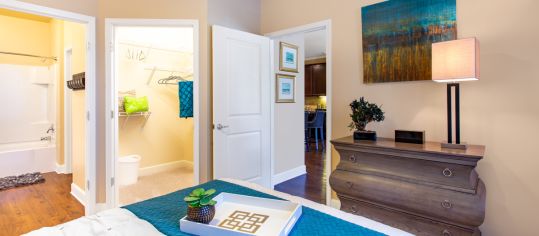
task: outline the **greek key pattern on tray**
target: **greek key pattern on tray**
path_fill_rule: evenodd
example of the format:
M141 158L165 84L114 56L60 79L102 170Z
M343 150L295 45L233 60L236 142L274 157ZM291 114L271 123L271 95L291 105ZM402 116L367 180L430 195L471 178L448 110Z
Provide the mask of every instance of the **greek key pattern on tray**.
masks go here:
M222 221L219 225L219 227L253 234L257 232L262 225L266 222L269 217L270 216L259 214L242 211L234 211L228 218Z

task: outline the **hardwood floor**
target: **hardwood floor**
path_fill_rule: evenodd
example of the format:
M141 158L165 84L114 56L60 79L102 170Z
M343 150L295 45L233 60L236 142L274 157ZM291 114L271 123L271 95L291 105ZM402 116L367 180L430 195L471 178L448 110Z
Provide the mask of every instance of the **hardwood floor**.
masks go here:
M1 191L0 192L0 236L20 235L39 228L47 226L51 226L66 222L80 217L84 215L84 208L70 193L70 186L72 182L72 175L51 173L45 173L43 177L47 180L43 183Z
M325 152L315 150L311 148L310 152L305 152L305 161L307 174L295 178L284 182L275 186L275 190L301 197L323 204L325 204L326 198L326 189L325 176L327 171L324 171L325 165Z

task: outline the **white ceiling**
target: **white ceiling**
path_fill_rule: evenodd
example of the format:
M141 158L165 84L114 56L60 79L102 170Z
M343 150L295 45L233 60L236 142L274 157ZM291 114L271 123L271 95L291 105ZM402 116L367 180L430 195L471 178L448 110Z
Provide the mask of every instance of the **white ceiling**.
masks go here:
M326 41L325 30L317 30L319 31L314 31L306 33L305 34L305 57L306 59L313 58L325 57L325 51Z

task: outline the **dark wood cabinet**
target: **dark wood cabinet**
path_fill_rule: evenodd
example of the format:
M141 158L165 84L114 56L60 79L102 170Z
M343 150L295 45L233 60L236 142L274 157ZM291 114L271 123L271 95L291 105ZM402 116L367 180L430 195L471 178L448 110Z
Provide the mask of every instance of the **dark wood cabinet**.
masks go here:
M306 65L305 68L305 96L312 96L313 90L313 76L312 69L311 65Z
M340 155L340 161L336 169L330 176L330 183L332 188L337 194L341 202L341 209L351 213L364 216L418 235L441 235L445 236L466 235L481 235L478 227L483 223L485 215L485 208L486 188L475 170L478 161L482 160L484 153L484 146L470 145L467 150L454 150L441 148L441 143L430 142L419 144L398 143L391 139L380 138L376 141L356 141L351 137L331 141Z
M319 64L313 64L305 66L305 96L326 96L326 65L324 62Z

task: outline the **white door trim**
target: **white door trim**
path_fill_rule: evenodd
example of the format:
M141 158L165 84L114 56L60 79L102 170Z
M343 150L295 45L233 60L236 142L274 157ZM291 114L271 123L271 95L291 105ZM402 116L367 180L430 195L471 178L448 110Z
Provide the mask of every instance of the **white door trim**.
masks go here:
M86 28L86 39L88 47L86 62L86 108L87 112L86 129L86 140L85 169L86 176L85 215L91 215L95 213L96 201L96 149L96 49L95 45L96 37L96 21L94 17L57 9L14 0L2 0L0 3L0 8L2 8L63 20L85 24Z
M331 19L322 21L282 30L265 35L271 38L275 38L295 34L309 32L319 30L326 30L326 85L327 109L326 116L327 128L326 137L327 135L326 144L326 154L325 171L332 171L332 150L330 141L332 138L332 88L332 44L332 22ZM271 153L272 165L272 176L274 173L274 162L275 158L274 154L275 152L273 142L274 144L274 129L275 125L274 116L275 108L274 110L275 103L272 103L271 113L272 121L272 149ZM326 205L331 205L331 188L329 182L329 173L326 173ZM273 85L271 94L275 94L275 87ZM279 72L274 70L274 74ZM273 182L272 185L276 185Z
M57 85L64 87L64 124L64 173L72 173L72 146L73 142L72 127L72 90L65 87L66 83L72 76L72 68L71 70L72 62L72 48L65 48L64 51L64 77L61 84Z
M194 183L198 185L200 178L200 146L199 142L200 132L200 88L199 70L200 61L199 52L200 48L199 43L199 24L198 20L169 19L131 19L105 18L105 25L106 65L106 125L106 135L109 139L106 142L106 184L107 208L113 208L119 206L119 197L117 184L113 185L112 178L114 178L116 171L116 159L118 151L118 133L117 110L117 85L118 81L114 78L113 71L113 59L111 55L114 51L114 28L124 26L144 26L149 27L153 26L188 27L192 27L194 36L194 70L193 83L194 97L193 101L194 109L194 148Z

